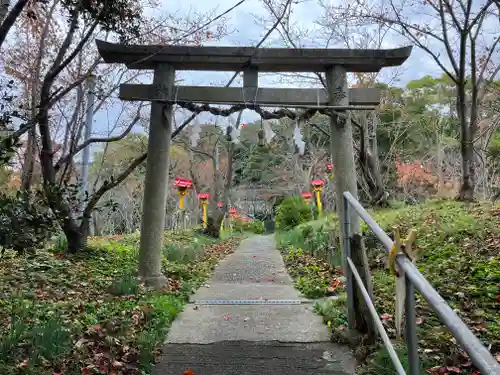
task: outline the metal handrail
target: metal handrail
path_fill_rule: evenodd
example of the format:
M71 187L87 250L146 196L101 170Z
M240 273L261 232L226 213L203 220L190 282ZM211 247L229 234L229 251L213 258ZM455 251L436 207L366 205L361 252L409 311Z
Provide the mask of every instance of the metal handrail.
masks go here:
M399 270L404 272L406 286L405 290L406 342L408 349L409 375L420 375L418 348L417 347L415 289L421 294L438 316L443 324L447 326L457 341L469 356L474 365L485 375L500 375L500 365L491 354L419 271L411 261L404 254L398 254L395 260ZM352 233L350 226L350 208L352 207L358 216L363 219L388 251L392 248L393 242L387 234L352 195L348 192L343 192L343 244L347 284L348 304L348 324L351 330L354 326L354 281L356 282L367 305L380 335L395 367L399 375L406 374L382 324L373 303L351 258L350 239Z

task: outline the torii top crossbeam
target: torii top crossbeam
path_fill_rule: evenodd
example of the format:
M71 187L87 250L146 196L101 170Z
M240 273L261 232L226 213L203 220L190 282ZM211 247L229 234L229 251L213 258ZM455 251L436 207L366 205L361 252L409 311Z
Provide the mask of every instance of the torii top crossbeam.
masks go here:
M115 44L99 40L95 41L99 52L106 63L122 63L132 69L154 69L158 64L166 63L179 70L240 71L244 65L256 68L260 72L324 72L329 66L343 66L347 72L379 72L383 67L400 66L409 57L412 50L411 46L393 49L320 49L304 48L296 49L274 48L234 47L204 47L182 46L148 45L131 45Z

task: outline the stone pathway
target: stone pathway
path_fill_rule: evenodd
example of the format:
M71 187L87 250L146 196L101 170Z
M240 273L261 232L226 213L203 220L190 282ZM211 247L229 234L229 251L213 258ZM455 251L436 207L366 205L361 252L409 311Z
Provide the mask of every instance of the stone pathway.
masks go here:
M316 374L345 375L354 373L355 361L351 353L345 348L330 342L330 331L322 322L321 318L313 312L313 303L289 305L192 305L188 305L172 325L160 360L153 371L153 375L182 375L188 368L196 375L286 375L312 375ZM304 299L293 286L292 281L287 273L280 253L276 250L273 236L256 236L243 241L238 249L219 264L210 280L192 296L191 301L202 300L256 299L291 300Z

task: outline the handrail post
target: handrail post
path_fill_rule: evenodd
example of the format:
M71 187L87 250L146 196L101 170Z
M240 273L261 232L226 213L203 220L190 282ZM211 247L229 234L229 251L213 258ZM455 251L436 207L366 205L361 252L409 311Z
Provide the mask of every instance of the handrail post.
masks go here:
M344 195L343 198L343 219L342 217L343 225L343 262L344 274L346 278L346 288L348 307L347 315L348 319L348 329L355 329L355 320L354 297L354 287L353 274L351 269L348 264L347 259L351 257L350 236L351 238L350 217L350 203Z
M405 288L406 292L405 301L405 315L406 341L408 353L408 365L409 375L420 375L420 370L418 348L418 342L416 330L416 310L415 289L410 279L405 274Z

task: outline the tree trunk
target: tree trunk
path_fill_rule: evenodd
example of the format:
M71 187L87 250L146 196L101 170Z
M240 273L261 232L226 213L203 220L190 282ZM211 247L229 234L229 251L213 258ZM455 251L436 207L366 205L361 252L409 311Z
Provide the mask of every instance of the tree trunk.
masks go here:
M101 236L101 230L100 225L98 221L97 216L98 215L94 214L92 216L94 231L94 235L97 236Z
M467 118L467 113L465 95L465 87L457 87L458 91L457 106L457 113L459 118L461 133L460 142L462 174L462 179L458 197L459 200L466 201L470 201L474 200L474 195L475 185L474 176L475 172L474 163L473 124L470 124Z
M36 147L36 128L32 127L28 133L28 139L26 148L24 154L24 158L22 171L21 182L21 188L24 190L29 190L32 183L35 163Z
M222 200L222 211L215 211L219 213L215 218L215 225L220 228L224 215L228 210L230 191L232 187L233 176L234 162L234 148L235 146L231 139L228 147L227 164L227 170L226 172L224 188ZM240 111L236 121L235 128L238 128L240 124L243 111Z
M361 133L360 137L359 160L363 177L367 184L371 201L374 206L383 207L387 206L389 194L386 191L381 173L380 162L378 156L378 152L376 134L376 124L374 119L374 122L372 132L369 132L368 120L365 115L364 115L358 127Z
M1 25L7 16L10 5L10 0L0 0L0 25Z
M473 161L474 157L473 146L471 143L466 143L462 141L461 144L462 171L462 179L458 199L464 201L470 201L474 200L474 192L475 188L474 181L474 168Z
M29 0L20 0L12 7L11 11L7 13L8 7L10 4L10 0L0 0L0 6L2 9L0 10L2 18L0 18L0 50L2 45L6 38L8 33L14 24L17 19L20 15L27 4ZM4 15L4 10L5 12L6 15Z
M229 206L229 200L230 192L232 185L233 173L234 145L232 142L229 144L228 153L227 170L226 172L225 181L222 199L222 212L218 215L218 219L215 224L220 227L225 212L228 212Z
M460 138L462 169L462 179L459 191L458 199L464 201L470 201L474 200L475 185L474 142L478 126L477 122L478 118L478 110L479 100L484 96L484 91L474 71L477 67L474 53L471 57L470 63L472 64L473 73L469 78L466 63L466 51L469 34L461 34L460 41L460 54L458 78L455 82L457 93L456 108L460 126ZM475 49L471 48L471 52L475 52ZM468 100L468 93L470 93L470 100Z
M67 240L68 248L68 252L74 254L86 248L88 239L89 231L89 224L90 224L88 219L82 219L82 222L80 226L77 225L76 220L69 218L68 220L64 220L64 223L62 228Z

